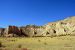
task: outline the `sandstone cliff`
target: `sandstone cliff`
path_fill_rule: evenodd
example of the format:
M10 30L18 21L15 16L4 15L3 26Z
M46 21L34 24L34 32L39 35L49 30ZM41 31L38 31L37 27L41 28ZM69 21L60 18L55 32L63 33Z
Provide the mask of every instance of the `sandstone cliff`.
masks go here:
M42 26L30 25L29 25L22 27L13 26L9 26L6 28L0 28L0 37L18 37L16 36L23 37L30 37L43 36L56 36L69 35L75 35L75 16L71 17L70 17L60 21L52 22Z

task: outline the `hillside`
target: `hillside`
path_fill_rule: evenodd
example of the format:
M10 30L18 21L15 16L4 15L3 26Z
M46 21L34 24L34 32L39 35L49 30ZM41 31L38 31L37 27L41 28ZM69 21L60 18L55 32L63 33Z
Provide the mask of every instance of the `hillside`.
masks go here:
M75 35L75 16L71 16L73 17L69 17L63 20L58 21L54 22L51 22L42 26L30 25L29 25L22 27L13 26L9 26L6 28L0 28L0 37L19 37L17 36L22 37L30 37L43 36L57 36L70 35Z

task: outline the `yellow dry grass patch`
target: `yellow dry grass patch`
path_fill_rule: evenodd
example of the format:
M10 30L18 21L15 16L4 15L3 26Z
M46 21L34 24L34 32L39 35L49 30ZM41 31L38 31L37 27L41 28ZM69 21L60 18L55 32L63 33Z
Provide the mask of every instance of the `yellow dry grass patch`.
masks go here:
M8 50L27 50L25 49L30 50L75 50L75 36L62 36L60 37L52 37L54 38L48 37L32 37L34 38L30 37L32 38L20 37L18 37L14 38L16 37L10 38L4 38L0 37L0 41L2 44L3 45L6 47L2 47L0 48L4 48Z

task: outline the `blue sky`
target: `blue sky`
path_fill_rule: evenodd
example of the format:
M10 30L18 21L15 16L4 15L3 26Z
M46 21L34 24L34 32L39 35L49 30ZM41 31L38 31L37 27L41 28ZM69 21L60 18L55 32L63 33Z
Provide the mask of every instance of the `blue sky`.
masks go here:
M7 27L9 25L24 26L25 25L32 24L39 25L43 25L49 22L53 22L56 21L61 20L68 17L69 16L75 16L75 1L73 0L0 0L0 27Z

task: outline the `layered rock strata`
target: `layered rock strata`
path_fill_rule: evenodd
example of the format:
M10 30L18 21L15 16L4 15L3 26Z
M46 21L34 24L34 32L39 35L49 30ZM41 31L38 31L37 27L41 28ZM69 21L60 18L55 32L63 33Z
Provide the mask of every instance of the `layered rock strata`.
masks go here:
M13 26L9 26L6 28L0 28L0 37L31 37L44 36L58 36L62 35L60 36L65 35L75 35L75 16L73 17L67 18L63 20L55 22L52 22L42 26L30 25L29 25L22 27Z

